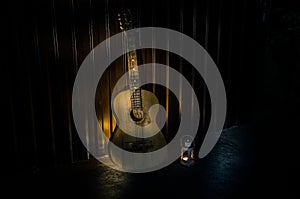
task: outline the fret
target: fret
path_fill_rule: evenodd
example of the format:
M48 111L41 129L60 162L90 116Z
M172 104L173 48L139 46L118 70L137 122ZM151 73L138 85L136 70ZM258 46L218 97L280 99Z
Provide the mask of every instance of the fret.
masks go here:
M140 90L138 89L136 89L133 93L133 95L139 95L140 94Z
M137 103L139 102L140 103L142 102L138 99L132 99L132 102Z

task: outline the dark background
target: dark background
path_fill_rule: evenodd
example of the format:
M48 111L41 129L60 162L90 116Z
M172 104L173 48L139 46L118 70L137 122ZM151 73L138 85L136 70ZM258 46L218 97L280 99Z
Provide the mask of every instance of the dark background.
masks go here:
M7 16L8 34L7 63L4 76L8 90L3 96L7 100L9 111L7 115L8 139L4 141L8 146L8 158L2 158L3 163L9 167L10 185L21 191L25 182L36 181L29 186L35 186L52 175L66 175L70 179L76 181L78 176L73 173L74 168L80 168L80 175L95 164L78 138L73 122L71 108L71 99L73 83L78 69L86 56L93 48L108 37L119 32L115 18L116 11L122 7L128 7L136 11L136 20L141 27L154 26L169 28L179 31L193 38L207 50L217 65L223 78L227 94L228 106L225 128L242 126L246 128L251 141L248 148L251 169L246 171L251 178L240 180L249 196L269 195L294 196L297 192L299 176L297 126L299 119L299 83L300 9L298 1L245 0L179 1L102 1L69 0L54 1L47 0L43 1L12 1L6 6L9 12ZM209 114L209 100L199 74L195 74L192 68L176 57L171 57L172 67L182 72L192 83L205 110ZM112 65L102 81L107 82L112 86L122 72ZM197 146L201 144L208 121L206 116L198 133ZM164 52L156 52L157 62L165 62ZM156 94L164 99L165 90L155 89ZM109 105L102 110L110 119ZM112 132L112 125L107 130L108 134ZM49 180L49 185L58 182ZM172 185L166 185L167 189L172 189ZM147 61L153 59L150 54ZM165 176L162 170L159 176ZM64 189L52 189L57 192ZM107 97L111 93L108 88Z

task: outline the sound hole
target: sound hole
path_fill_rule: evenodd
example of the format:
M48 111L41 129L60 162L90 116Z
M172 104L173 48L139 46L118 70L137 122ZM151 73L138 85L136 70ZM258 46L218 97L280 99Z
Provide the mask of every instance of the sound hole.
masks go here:
M133 121L138 122L142 121L143 119L143 112L140 110L131 110L130 113L130 115Z

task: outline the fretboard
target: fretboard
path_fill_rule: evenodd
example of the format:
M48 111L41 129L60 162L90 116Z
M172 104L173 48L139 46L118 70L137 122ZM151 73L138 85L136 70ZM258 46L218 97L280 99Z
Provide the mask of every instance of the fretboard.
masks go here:
M137 54L135 50L134 50L127 53L127 61L129 77L129 83L131 98L130 97L131 103L131 107L136 117L139 118L143 117L142 110L142 102L141 95L140 82L138 68L138 63ZM126 10L121 10L121 13L118 13L118 17L120 28L124 32L124 36L123 41L125 45L125 48L130 49L135 49L135 46L137 38L131 33L126 31L134 28L132 15L130 10L128 9L124 9Z
M132 51L127 54L127 59L129 75L129 84L131 96L131 108L134 110L142 109L142 103L141 94L140 83L138 67L137 59L137 55L136 51Z

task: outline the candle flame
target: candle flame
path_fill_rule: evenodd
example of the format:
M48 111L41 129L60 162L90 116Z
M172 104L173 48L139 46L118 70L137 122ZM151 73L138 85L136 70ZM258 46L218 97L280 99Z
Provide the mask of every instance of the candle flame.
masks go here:
M181 160L188 161L188 156L187 158L186 156L182 158L183 159Z

